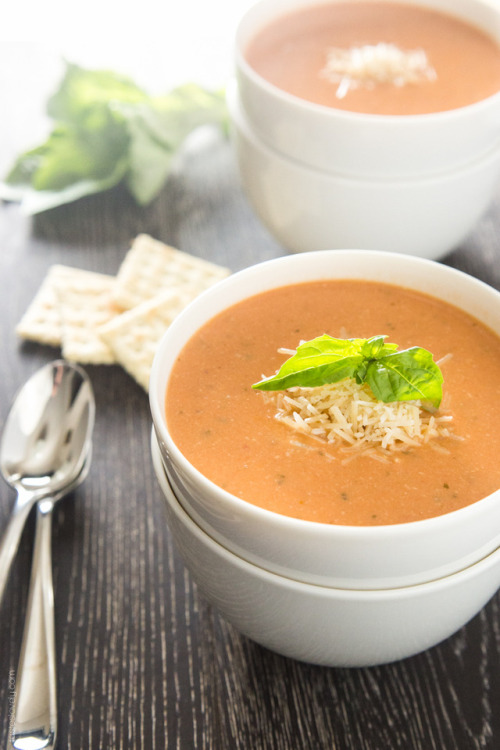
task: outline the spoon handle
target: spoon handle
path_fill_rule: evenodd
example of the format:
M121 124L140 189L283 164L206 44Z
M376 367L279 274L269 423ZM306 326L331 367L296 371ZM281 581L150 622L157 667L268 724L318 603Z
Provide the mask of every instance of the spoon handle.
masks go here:
M17 680L15 712L11 740L14 748L34 747L51 749L55 746L57 727L57 710L54 617L54 606L51 551L52 513L54 501L50 498L38 501L37 505L36 528L28 602Z
M19 487L17 497L7 526L0 542L0 603L1 603L5 590L13 560L16 553L25 523L33 505L32 498L32 493L28 493Z

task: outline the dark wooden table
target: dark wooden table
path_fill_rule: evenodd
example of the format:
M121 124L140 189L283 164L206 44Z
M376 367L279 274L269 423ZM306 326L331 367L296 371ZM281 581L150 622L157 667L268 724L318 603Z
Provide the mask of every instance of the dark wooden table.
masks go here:
M299 663L271 653L238 634L200 596L175 551L164 518L161 494L152 470L149 445L151 424L146 393L117 366L86 367L96 392L97 412L92 469L84 485L56 511L53 539L60 732L59 748L74 750L134 749L223 750L460 750L500 747L500 598L497 594L477 617L446 642L422 654L391 665L355 670L326 668ZM219 138L183 156L160 197L149 208L139 209L120 188L29 219L13 203L0 206L0 427L16 390L38 367L59 355L59 351L18 341L13 330L51 263L62 263L115 274L132 238L142 231L191 253L237 269L285 253L257 222L240 190L230 146ZM29 521L0 613L0 743L9 748L10 707L16 675L31 559L33 523ZM499 199L465 243L442 262L466 271L500 289L500 190ZM11 489L0 483L0 529L4 528L14 496Z

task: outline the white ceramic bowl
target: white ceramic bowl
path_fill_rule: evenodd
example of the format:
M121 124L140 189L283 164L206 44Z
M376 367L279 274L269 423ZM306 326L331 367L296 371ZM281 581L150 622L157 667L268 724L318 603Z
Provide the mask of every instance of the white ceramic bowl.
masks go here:
M241 108L236 90L233 86L228 91L227 101L231 119L233 140L242 186L258 218L281 245L294 252L328 249L369 247L390 252L411 254L433 259L440 258L460 244L489 207L499 184L500 166L500 144L496 145L468 166L426 177L399 179L354 178L310 167L271 148L259 136Z
M175 496L167 481L158 447L153 439L152 449L154 466L164 497L168 524L175 544L201 594L232 624L242 633L262 645L283 655L307 662L336 667L360 667L390 662L407 657L433 646L454 633L475 615L496 592L500 584L500 549L464 571L430 583L385 591L349 591L301 583L268 572L241 559L216 542L194 523Z
M246 560L270 571L301 581L350 589L371 589L392 588L431 580L456 572L484 557L500 545L500 490L470 506L442 516L412 523L370 527L351 527L308 522L267 511L234 496L216 486L191 465L171 438L165 418L165 394L171 369L184 345L201 326L219 312L245 298L274 287L309 280L352 278L387 282L422 291L461 307L500 334L500 293L470 276L435 262L409 256L366 251L326 251L316 253L292 255L250 267L224 280L202 294L183 311L169 328L159 345L150 378L150 403L154 426L169 479L180 502L197 524L223 546Z
M244 109L253 127L263 142L278 152L304 164L339 175L377 179L419 177L464 167L484 158L499 143L500 123L500 93L469 106L441 113L413 116L386 116L352 113L314 104L290 95L264 80L246 62L244 53L249 40L272 20L291 10L318 4L318 0L262 0L250 8L241 20L236 36L236 72L239 90ZM500 5L494 0L398 0L440 10L471 22L500 41Z

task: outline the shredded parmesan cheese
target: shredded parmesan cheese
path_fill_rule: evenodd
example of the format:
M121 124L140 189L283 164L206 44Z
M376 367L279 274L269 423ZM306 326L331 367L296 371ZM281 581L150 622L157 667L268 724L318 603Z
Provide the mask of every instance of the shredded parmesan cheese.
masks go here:
M398 87L411 83L419 83L423 81L432 81L436 79L436 72L429 63L426 53L423 49L404 51L393 44L385 43L379 43L375 45L365 45L348 49L332 48L328 51L326 66L321 70L321 76L338 85L336 92L337 99L344 98L350 89L356 89L362 87L372 88L379 84L391 84Z
M419 400L385 403L377 400L367 384L358 385L352 378L337 383L316 387L294 387L285 391L265 392L266 397L273 401L276 408L275 418L293 429L327 443L340 445L357 455L361 452L380 460L396 451L403 450L426 443L436 438L453 436L450 427L451 416L441 412L433 414L424 410Z

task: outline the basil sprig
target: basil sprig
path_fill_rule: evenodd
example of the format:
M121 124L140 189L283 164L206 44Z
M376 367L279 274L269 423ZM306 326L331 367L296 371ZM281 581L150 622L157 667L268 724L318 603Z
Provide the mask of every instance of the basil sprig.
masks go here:
M253 388L266 391L284 390L294 386L315 387L338 382L347 378L354 378L358 384L368 383L376 399L387 403L396 401L421 400L423 408L437 409L441 403L443 376L431 353L419 346L398 351L398 345L385 342L386 336L380 335L365 339L338 339L325 334L317 338L299 345L295 354L286 361L275 375L254 384Z
M227 111L224 91L209 91L193 83L187 83L161 95L149 94L129 78L109 70L89 70L67 62L64 75L58 89L47 102L47 113L53 122L52 130L44 142L18 156L0 187L0 199L20 201L26 213L35 214L95 193L107 190L122 183L140 206L147 205L157 197L170 175L175 157L190 133L202 126L211 125L227 131Z

